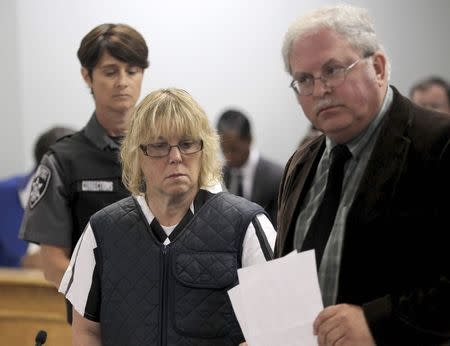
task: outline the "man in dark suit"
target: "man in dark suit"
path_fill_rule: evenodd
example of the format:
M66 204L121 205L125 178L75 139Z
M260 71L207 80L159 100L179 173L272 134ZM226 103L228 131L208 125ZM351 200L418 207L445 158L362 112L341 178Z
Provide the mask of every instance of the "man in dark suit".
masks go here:
M268 213L274 226L276 227L278 190L283 170L281 166L261 156L256 148L252 147L252 136L250 123L247 116L241 112L236 110L228 110L220 116L217 127L221 138L221 146L226 162L224 169L224 180L226 187L230 192L244 197L262 206Z
M305 114L314 126L325 134L315 138L295 152L287 164L280 188L276 256L283 256L295 249L301 251L312 249L316 251L319 282L325 307L313 322L319 345L439 345L450 341L450 259L446 235L449 227L447 199L450 194L450 119L443 114L425 110L414 105L388 83L389 66L386 54L379 43L366 10L346 5L314 10L292 24L285 37L283 52L286 69L293 78L292 87Z

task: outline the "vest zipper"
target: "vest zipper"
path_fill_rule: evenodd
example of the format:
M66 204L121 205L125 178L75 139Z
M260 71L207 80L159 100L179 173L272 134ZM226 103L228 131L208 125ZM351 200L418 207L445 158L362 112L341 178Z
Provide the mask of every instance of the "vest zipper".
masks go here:
M162 302L160 311L161 317L161 325L160 323L161 329L160 333L161 339L161 345L166 346L167 342L168 308L168 281L167 283L168 277L168 260L169 256L168 255L169 249L167 245L163 245L162 250L162 263L163 261L162 269L162 285L161 283L162 293L161 291Z

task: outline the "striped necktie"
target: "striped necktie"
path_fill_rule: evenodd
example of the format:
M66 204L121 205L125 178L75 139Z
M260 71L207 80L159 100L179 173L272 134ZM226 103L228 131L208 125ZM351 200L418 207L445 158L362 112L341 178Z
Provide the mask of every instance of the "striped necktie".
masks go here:
M352 155L346 145L336 145L331 152L331 163L328 174L327 182L322 201L318 208L316 213L313 218L308 232L303 243L301 251L315 249L317 269L320 267L321 260L330 234L333 227L337 210L339 205L344 174L344 167L346 162Z

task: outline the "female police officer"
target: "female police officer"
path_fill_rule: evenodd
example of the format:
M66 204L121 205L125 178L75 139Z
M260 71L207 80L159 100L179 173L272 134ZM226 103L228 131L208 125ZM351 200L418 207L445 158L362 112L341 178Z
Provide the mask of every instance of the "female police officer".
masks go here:
M78 52L82 75L92 93L95 104L95 111L88 123L81 131L58 142L43 159L35 176L29 201L20 233L22 239L41 244L44 271L46 278L58 287L62 277L69 263L70 255L79 237L92 214L107 205L129 195L121 181L121 170L118 157L119 141L125 130L130 116L139 97L144 70L148 65L148 48L141 34L129 26L122 24L103 24L92 29L82 40Z

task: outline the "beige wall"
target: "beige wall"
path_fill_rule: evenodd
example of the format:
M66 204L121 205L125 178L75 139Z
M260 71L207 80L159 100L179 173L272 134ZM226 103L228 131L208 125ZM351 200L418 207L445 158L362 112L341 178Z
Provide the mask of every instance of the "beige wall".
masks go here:
M151 66L144 79L143 93L161 87L174 86L183 88L192 93L204 107L213 123L224 108L234 106L244 110L252 117L257 144L262 152L281 163L285 162L307 129L307 123L288 86L290 79L283 69L280 50L282 39L289 23L304 11L330 2L323 0L310 1L292 0L178 0L166 1L144 0L73 1L41 0L1 0L0 5L0 28L2 32L0 100L2 107L2 122L0 178L32 167L31 151L35 137L42 131L55 124L65 124L80 128L87 121L93 109L92 100L80 77L76 51L83 35L97 24L110 21L128 23L141 31L149 43ZM353 1L348 2L369 8L380 36L392 61L392 82L405 94L414 81L432 72L450 79L448 34L450 30L450 0L413 1L407 0Z

